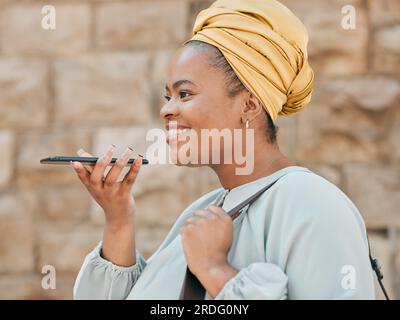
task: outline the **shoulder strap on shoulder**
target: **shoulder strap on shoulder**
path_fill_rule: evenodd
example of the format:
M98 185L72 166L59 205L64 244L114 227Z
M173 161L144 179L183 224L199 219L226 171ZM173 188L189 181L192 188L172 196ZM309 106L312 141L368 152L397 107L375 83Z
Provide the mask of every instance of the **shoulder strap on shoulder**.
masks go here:
M233 221L239 214L240 210L246 206L246 205L250 204L255 201L258 197L275 184L278 180L278 179L264 187L252 195L248 198L243 201L227 212L231 217Z
M383 275L381 271L381 268L378 262L378 260L373 258L371 254L370 244L369 242L368 233L367 235L368 248L369 254L369 258L371 265L372 268L375 273L379 284L384 295L386 299L386 300L390 300L390 299L384 286L382 281L383 277Z

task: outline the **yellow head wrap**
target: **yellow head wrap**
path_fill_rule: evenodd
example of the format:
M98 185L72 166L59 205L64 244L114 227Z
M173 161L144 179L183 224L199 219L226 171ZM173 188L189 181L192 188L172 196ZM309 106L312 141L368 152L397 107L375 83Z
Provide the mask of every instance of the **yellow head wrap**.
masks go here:
M307 61L307 50L308 34L302 22L287 8L275 0L218 0L207 9L200 12L197 17L193 30L194 36L189 40L200 40L219 48L241 81L260 101L275 123L278 115L290 115L299 111L310 101L313 86L314 76L313 72Z

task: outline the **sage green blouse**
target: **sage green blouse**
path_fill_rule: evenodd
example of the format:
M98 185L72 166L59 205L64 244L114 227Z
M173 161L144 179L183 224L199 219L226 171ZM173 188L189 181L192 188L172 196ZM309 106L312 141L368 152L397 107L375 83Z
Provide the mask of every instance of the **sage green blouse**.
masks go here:
M97 246L85 259L75 282L74 291L74 299L178 299L185 274L186 266L179 230L186 218L196 209L203 208L212 203L219 204L227 211L266 185L278 180L272 187L265 192L253 203L244 208L238 218L234 220L234 233L233 242L228 255L228 261L240 271L226 283L215 299L374 299L373 274L369 260L365 225L359 211L347 196L333 184L306 168L298 166L290 166L277 171L270 175L239 186L229 191L220 188L201 197L184 210L158 249L146 260L136 249L136 264L129 267L118 266L100 257L101 241ZM207 292L204 299L211 299Z

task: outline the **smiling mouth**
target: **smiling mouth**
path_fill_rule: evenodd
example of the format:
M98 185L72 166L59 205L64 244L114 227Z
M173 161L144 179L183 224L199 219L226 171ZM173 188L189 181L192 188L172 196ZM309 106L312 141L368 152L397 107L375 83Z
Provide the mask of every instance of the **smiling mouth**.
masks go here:
M166 139L168 144L175 140L178 140L180 136L184 135L187 137L188 132L189 132L193 129L191 128L186 127L184 128L179 128L179 125L178 128L170 128L167 132L167 139Z

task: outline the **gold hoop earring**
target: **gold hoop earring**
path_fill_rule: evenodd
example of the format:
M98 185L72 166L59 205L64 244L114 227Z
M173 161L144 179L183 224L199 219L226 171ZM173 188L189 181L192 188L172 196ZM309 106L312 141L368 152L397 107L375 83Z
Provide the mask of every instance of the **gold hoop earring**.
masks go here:
M246 123L245 126L247 130L249 127L249 120L246 120Z

